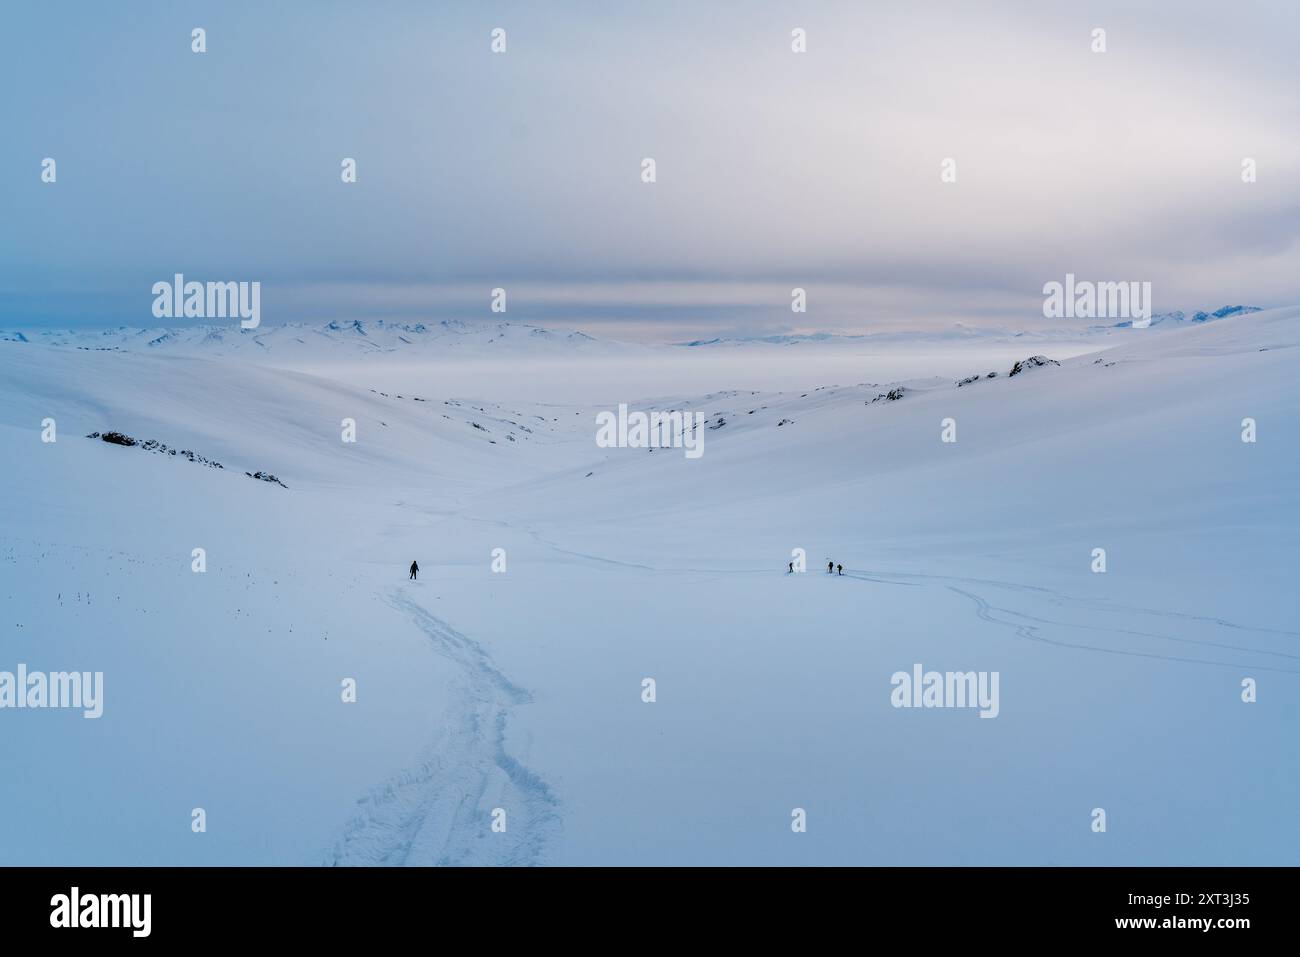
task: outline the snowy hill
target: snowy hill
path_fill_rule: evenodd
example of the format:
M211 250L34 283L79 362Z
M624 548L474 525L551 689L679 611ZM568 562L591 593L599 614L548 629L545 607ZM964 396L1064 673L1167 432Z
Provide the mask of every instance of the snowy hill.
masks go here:
M1298 843L1300 635L1294 586L1299 483L1300 307L1184 324L1082 354L1021 341L995 359L939 341L933 354L898 351L833 367L863 373L836 385L819 356L755 369L711 350L671 350L727 387L679 390L661 353L645 380L603 381L586 401L558 400L540 371L591 345L538 336L557 357L536 356L530 330L376 327L225 333L217 346L195 331L150 347L148 337L0 342L0 440L9 451L0 511L6 668L103 670L104 715L6 710L6 767L43 787L8 790L0 832L0 864L874 863L1295 864ZM919 662L929 669L999 672L1002 699L996 721L964 711L893 708L890 676ZM596 446L594 417L613 402L701 413L705 454ZM417 335L442 344L521 348L475 370L473 400L441 379L368 363L364 351ZM349 375L315 375L245 360L302 346L348 357ZM1089 810L1106 807L1111 832L1092 834ZM790 833L793 807L808 810L808 833ZM808 572L786 574L794 548L806 553ZM192 808L207 810L208 833L190 831ZM1242 679L1258 681L1258 702L1241 702ZM136 447L102 441L110 429L138 440ZM44 419L57 422L57 442L41 442ZM1244 419L1257 423L1257 442L1242 442ZM496 808L509 815L505 833L490 828ZM657 701L642 700L644 679L657 682Z

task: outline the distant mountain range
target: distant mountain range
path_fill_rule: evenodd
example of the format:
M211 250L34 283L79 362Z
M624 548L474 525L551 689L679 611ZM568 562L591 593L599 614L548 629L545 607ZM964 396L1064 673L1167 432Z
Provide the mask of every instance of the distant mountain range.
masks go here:
M958 323L944 329L858 334L842 334L822 332L803 334L779 334L756 336L717 337L674 343L677 347L690 348L742 345L756 343L785 346L858 342L957 341L972 339L1070 339L1086 336L1104 335L1112 330L1132 328L1132 320L1108 324L1081 325L1063 320L1048 320L1040 327L1029 330L992 326L974 326ZM1226 305L1212 312L1199 311L1188 318L1182 310L1153 315L1148 327L1168 327L1213 321L1261 311L1261 306Z
M371 355L471 353L477 355L568 352L599 353L643 350L646 346L595 338L579 331L553 330L527 323L496 321L391 322L382 319L288 324L243 330L235 320L219 324L146 328L122 327L107 329L0 331L0 341L40 344L91 351L153 352L191 356L239 356L252 359L278 358L298 362L342 360ZM1106 335L1132 327L1131 319L1113 324L1085 326L1064 321L1051 321L1031 330L957 324L941 329L859 334L818 333L720 337L673 343L676 348L824 345L867 343L1017 339L1052 341ZM1260 307L1236 305L1186 316L1182 311L1155 314L1149 327L1170 328L1215 321L1260 311Z
M1182 323L1201 323L1262 311L1262 307L1237 305L1233 306L1226 305L1212 312L1198 311L1189 318L1181 311L1153 314L1148 326L1155 326L1161 324L1176 325ZM1132 319L1114 324L1115 328L1127 328L1133 325Z
M274 354L297 359L344 359L361 355L432 351L538 351L591 349L598 341L578 331L554 331L526 323L444 321L424 323L355 320L350 322L331 321L322 325L291 324L243 330L237 322L149 329L122 327L106 329L0 332L0 341L26 342L95 351L161 352L181 355L266 357Z

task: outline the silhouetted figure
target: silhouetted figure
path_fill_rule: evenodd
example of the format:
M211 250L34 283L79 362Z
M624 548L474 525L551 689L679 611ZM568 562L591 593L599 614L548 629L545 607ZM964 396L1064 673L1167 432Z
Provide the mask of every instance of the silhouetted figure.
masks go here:
M843 572L843 568L842 564L838 565L837 566L839 575L842 576Z
M828 561L828 574L833 573L834 562Z
M789 573L793 573L794 569L793 568L793 562L789 562Z
M416 580L418 575L419 567L417 561L412 561L410 568L410 580Z

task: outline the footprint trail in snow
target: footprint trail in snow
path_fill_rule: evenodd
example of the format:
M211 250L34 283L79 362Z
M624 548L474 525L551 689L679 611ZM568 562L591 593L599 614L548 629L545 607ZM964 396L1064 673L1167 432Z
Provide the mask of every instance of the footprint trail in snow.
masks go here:
M534 865L543 863L546 850L560 829L559 802L544 780L506 752L505 736L510 710L532 698L497 669L485 649L397 591L388 602L407 615L429 638L436 652L458 667L444 724L438 736L425 749L418 764L391 777L360 800L357 813L324 856L326 865ZM492 831L492 809L506 810L506 831Z

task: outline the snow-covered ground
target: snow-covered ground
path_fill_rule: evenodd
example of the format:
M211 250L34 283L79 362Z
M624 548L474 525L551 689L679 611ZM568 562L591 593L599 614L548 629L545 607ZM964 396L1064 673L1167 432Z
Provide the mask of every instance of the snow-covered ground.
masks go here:
M1300 308L1074 336L921 338L632 346L507 324L426 331L441 345L405 347L394 329L275 332L270 351L232 328L222 345L191 335L150 347L156 336L6 337L0 344L0 437L5 455L0 562L4 669L103 671L104 716L54 710L0 710L0 864L567 864L1296 864L1300 858L1300 601L1296 598ZM704 454L596 446L595 415L622 403L705 415ZM999 712L892 707L892 675L924 669L999 673ZM111 430L223 464L85 438ZM1058 361L1009 376L1013 363L1038 353ZM786 574L794 548L807 551L807 573ZM192 809L205 809L207 832L191 831ZM807 833L791 831L793 809L807 812ZM207 572L191 571L193 549L206 550ZM56 420L57 442L41 442L44 419ZM1258 701L1242 702L1244 678L1255 679ZM1258 441L1242 442L1244 418L1256 421ZM356 421L356 443L340 440L345 418ZM356 679L357 702L341 700L346 678ZM1106 809L1106 832L1093 832L1094 808Z

